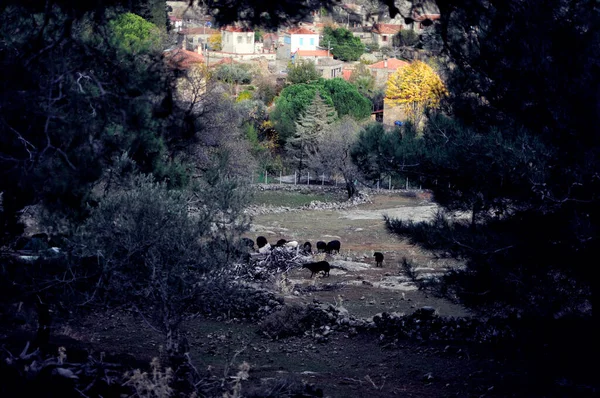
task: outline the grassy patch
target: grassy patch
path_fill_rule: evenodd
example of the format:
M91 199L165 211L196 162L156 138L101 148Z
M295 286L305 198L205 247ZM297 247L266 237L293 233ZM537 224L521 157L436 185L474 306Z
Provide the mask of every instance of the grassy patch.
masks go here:
M252 203L255 205L295 207L300 207L308 204L313 201L330 202L345 200L345 195L328 192L314 192L310 193L275 191L260 191L255 193Z

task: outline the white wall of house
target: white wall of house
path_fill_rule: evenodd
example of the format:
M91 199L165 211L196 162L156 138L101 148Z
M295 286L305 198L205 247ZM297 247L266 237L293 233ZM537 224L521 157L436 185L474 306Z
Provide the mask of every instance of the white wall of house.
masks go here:
M222 51L229 53L245 54L254 53L254 48L255 44L254 39L254 32L238 32L234 31L222 30Z
M319 34L291 34L290 36L291 52L293 53L299 50L316 50L319 43Z

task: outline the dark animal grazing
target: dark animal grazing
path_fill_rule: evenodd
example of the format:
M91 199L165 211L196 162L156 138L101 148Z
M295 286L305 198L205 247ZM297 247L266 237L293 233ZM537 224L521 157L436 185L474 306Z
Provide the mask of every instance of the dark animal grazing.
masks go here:
M308 242L305 242L302 248L305 253L312 253L312 247L311 243L307 241Z
M263 236L258 236L256 240L257 247L260 248L264 247L268 243L267 239Z
M333 252L339 253L341 245L340 241L338 240L335 240L328 242L326 246L326 250L325 251L330 254L333 254Z
M275 243L274 247L283 247L287 241L285 239L282 239L278 240L276 244Z
M382 267L382 264L384 259L384 255L380 252L375 252L374 255L376 263L376 267Z
M316 262L303 264L302 268L306 268L310 270L311 272L311 278L317 273L322 271L324 272L324 276L328 276L329 277L330 268L330 264L326 261L318 261L320 262Z
M243 237L245 238L241 238L243 246L251 250L254 250L254 242L252 239Z
M326 251L327 247L327 243L323 241L318 241L316 244L317 250L318 252L322 252Z

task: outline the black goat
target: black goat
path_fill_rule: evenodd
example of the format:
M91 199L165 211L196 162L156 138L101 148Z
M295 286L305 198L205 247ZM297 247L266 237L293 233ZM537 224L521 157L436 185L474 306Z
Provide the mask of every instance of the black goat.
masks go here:
M283 239L279 239L281 240L278 240L276 244L275 243L274 247L283 247L287 242L287 240Z
M311 243L307 241L303 244L302 248L305 253L312 253L312 247Z
M267 240L264 236L259 236L258 238L257 236L256 243L258 248L261 248L267 245L268 241Z
M254 240L253 240L249 238L243 237L241 240L243 246L251 250L254 250Z
M329 254L333 254L333 252L337 252L339 254L341 246L341 244L339 240L334 240L329 242L328 242L326 246L326 250L325 251Z
M382 262L383 264L384 257L383 253L379 252L375 252L374 255L376 263L376 267L382 267Z
M302 268L306 268L310 270L311 274L310 278L311 278L317 273L322 271L324 272L324 276L328 276L329 277L330 268L330 264L326 261L318 261L320 262L307 263L302 265Z
M325 252L327 249L327 243L323 241L319 241L316 243L317 251L320 252Z

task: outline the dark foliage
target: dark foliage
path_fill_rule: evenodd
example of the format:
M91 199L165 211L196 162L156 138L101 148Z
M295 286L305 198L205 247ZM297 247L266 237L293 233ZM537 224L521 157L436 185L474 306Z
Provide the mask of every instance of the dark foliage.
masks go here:
M390 230L442 256L454 257L465 262L466 267L450 272L445 279L445 294L482 311L513 311L548 317L562 317L568 314L591 314L592 292L598 284L586 258L593 257L598 238L598 208L600 136L590 127L598 124L599 91L589 87L598 87L600 72L598 10L591 1L569 3L514 0L485 2L438 1L443 21L437 27L445 45L443 56L452 67L444 71L451 94L446 103L446 116L431 115L422 135L416 135L410 127L394 132L378 132L376 126L365 129L353 157L369 178L376 179L382 173L396 173L411 176L433 192L434 198L445 210L469 212L470 222L453 220L441 214L431 223L407 223L387 219Z

